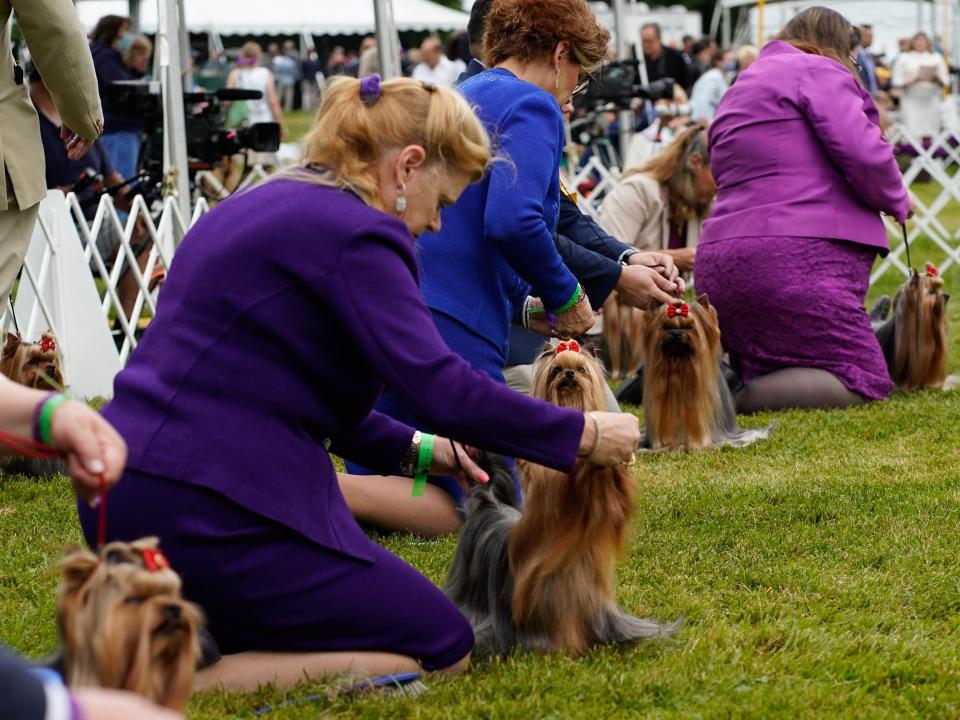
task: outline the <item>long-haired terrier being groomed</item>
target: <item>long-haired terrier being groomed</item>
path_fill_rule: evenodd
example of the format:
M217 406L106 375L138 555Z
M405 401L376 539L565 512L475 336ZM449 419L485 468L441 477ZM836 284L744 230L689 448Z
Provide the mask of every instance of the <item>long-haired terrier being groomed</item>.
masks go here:
M680 623L665 625L627 615L617 606L614 589L614 567L626 544L629 521L633 512L633 480L624 465L606 469L580 459L570 475L530 463L517 463L524 494L523 512L517 507L510 470L502 458L487 454L482 460L491 482L476 489L466 508L466 520L446 584L446 591L473 625L479 651L500 656L518 647L526 651L563 651L575 657L594 645L631 642L671 634ZM535 365L532 395L556 404L589 412L604 409L604 372L599 362L573 340L545 350Z
M62 577L57 594L57 618L65 682L71 686L88 686L128 690L142 695L160 705L183 712L190 694L197 661L200 656L198 635L202 621L201 610L181 597L181 579L170 567L158 546L156 538L149 537L131 543L115 542L104 545L97 555L79 549L69 552L60 563Z
M721 371L722 352L718 318L706 295L701 294L692 306L679 301L669 304L654 304L644 314L642 341L645 359L643 398L646 426L644 444L650 449L704 449L726 444L745 445L768 436L771 428L740 430L737 426L735 404Z
M871 313L875 331L884 354L890 376L897 387L907 390L922 389L938 389L948 387L953 383L948 382L948 320L946 308L950 296L943 292L943 279L934 265L927 264L923 275L911 269L909 279L897 289L892 302L893 314L887 319L891 309L891 300L885 296L878 300Z

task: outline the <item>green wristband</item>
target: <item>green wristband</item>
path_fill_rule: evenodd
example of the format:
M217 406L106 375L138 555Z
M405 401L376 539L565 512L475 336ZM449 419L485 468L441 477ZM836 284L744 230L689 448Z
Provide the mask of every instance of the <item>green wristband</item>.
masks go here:
M573 295L568 302L561 307L555 310L554 314L558 315L566 312L575 306L580 301L583 296L583 288L579 283Z
M431 434L422 433L417 463L412 492L412 496L417 497L422 496L425 491L426 482L429 471L432 464L435 436Z
M44 444L48 446L52 444L51 430L53 414L60 405L68 399L63 394L53 394L43 401L39 414L38 424L40 441Z

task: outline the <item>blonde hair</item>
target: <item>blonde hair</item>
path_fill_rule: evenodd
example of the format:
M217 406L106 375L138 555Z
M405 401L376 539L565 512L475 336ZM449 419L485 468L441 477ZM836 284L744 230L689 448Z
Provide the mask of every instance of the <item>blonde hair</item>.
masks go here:
M143 35L137 35L134 38L126 52L124 54L124 60L129 61L132 56L137 53L140 52L148 56L152 53L153 45L149 38Z
M440 165L467 175L474 181L480 179L491 160L490 140L482 124L464 98L454 90L433 87L412 79L402 78L382 82L380 98L368 106L360 97L360 79L340 77L329 83L312 129L306 138L302 164L280 174L284 177L323 184L330 183L322 174L303 171L309 165L327 168L336 186L356 192L369 205L380 208L379 179L376 167L386 150L419 144L426 152L426 163Z
M710 166L707 129L697 124L682 132L661 152L650 159L640 167L626 171L623 175L623 179L640 173L645 174L657 181L660 186L666 188L671 221L677 223L694 219L705 219L709 212L712 200L706 203L700 202L695 184L694 175L689 163L691 157L695 154L700 155L705 165Z
M261 46L256 41L249 41L244 43L241 49L241 55L245 58L251 58L259 60L263 53Z

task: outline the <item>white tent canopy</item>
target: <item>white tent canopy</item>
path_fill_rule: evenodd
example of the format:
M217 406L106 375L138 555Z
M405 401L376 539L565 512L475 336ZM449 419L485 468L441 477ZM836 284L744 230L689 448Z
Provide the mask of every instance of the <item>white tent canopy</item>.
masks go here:
M266 3L256 0L183 0L187 29L192 32L216 32L223 35L239 34L296 35L303 33L319 35L359 34L373 33L375 27L373 3L368 0L270 0ZM470 15L425 0L393 0L393 14L398 31L425 31L465 29ZM85 0L76 4L84 26L92 27L100 16L111 13L127 15L127 0ZM157 26L157 2L141 2L140 30L153 34Z

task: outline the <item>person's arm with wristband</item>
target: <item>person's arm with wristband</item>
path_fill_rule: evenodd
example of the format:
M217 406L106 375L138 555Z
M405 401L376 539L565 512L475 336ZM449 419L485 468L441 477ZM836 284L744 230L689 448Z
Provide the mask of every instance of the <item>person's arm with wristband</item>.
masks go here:
M67 399L56 393L47 393L17 384L5 378L0 378L0 430L21 438L40 442L64 453L78 495L89 501L99 491L99 479L102 473L108 486L114 485L122 473L126 457L126 446L123 440L107 421L85 404ZM10 454L10 450L3 448L0 452Z

